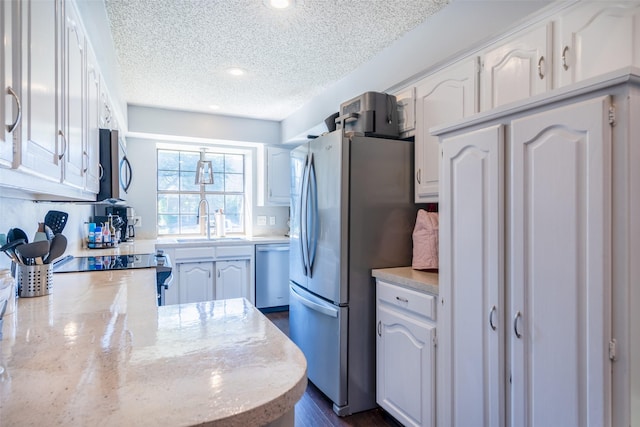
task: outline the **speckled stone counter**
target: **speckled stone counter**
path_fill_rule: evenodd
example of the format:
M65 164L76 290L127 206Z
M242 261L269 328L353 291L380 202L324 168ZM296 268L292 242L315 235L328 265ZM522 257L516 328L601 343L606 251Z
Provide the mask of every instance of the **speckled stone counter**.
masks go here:
M372 276L378 278L392 282L418 291L432 293L430 294L438 295L438 282L439 278L437 272L431 272L415 270L410 267L398 267L394 268L376 269L372 270Z
M48 296L19 299L17 309L4 320L4 338L0 343L0 426L21 425L181 426L202 425L229 426L292 425L294 405L303 394L306 386L306 361L300 350L276 327L245 299L236 299L160 307L156 307L155 269L105 272L54 274L53 292Z

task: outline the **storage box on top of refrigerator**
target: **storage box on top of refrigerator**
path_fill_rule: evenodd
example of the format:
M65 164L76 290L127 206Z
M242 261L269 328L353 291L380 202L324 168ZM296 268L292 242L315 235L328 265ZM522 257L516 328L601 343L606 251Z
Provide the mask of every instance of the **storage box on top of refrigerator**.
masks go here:
M342 128L348 132L352 132L366 136L371 136L391 138L399 138L398 109L396 97L385 93L373 92L366 92L361 95L345 102L340 105L340 110L339 117L334 120L339 124L338 128Z

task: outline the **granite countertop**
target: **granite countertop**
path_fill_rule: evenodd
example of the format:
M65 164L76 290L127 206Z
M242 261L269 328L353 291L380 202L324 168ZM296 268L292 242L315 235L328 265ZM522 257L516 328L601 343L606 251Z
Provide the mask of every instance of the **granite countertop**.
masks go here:
M47 296L18 299L17 309L5 318L0 349L0 415L2 425L122 425L184 426L204 424L226 426L255 426L285 419L293 420L293 407L303 394L306 386L306 361L300 350L276 327L244 298L189 304L156 307L155 270L149 269L105 272L53 274L53 292Z
M439 293L438 283L439 279L438 272L414 270L412 267L395 267L397 268L373 269L372 272L372 276L384 280L412 289L423 292L427 292L436 295Z

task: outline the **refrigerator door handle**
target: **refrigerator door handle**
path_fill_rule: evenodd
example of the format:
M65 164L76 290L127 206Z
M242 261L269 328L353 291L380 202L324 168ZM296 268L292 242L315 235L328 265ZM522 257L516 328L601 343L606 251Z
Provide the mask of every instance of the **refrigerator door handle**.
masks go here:
M328 307L317 303L307 299L303 296L298 293L295 288L292 287L291 290L292 291L290 295L292 296L302 304L314 311L318 312L331 317L337 318L339 313L338 309L333 307Z
M317 183L315 171L315 164L313 154L311 154L309 165L309 180L308 184L309 188L309 201L311 213L310 220L310 225L307 230L308 247L307 251L308 253L307 262L309 273L309 277L312 277L313 267L317 248L319 223L318 216L318 198Z
M301 248L302 260L302 270L305 276L309 276L308 265L308 225L307 220L308 214L309 180L309 156L305 160L305 164L303 173L301 190L302 190L300 205L300 238L299 240Z

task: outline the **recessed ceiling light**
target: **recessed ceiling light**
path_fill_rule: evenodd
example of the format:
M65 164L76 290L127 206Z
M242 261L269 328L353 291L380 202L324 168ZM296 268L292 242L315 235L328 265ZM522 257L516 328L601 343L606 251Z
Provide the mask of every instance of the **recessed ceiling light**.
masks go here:
M216 110L220 109L220 106L218 105L209 105L209 107L208 105L209 109Z
M227 73L232 75L235 76L241 76L245 74L245 70L236 67L232 67L227 69Z
M301 0L295 1L297 0L264 0L264 4L268 7L281 10L286 9L292 7Z

